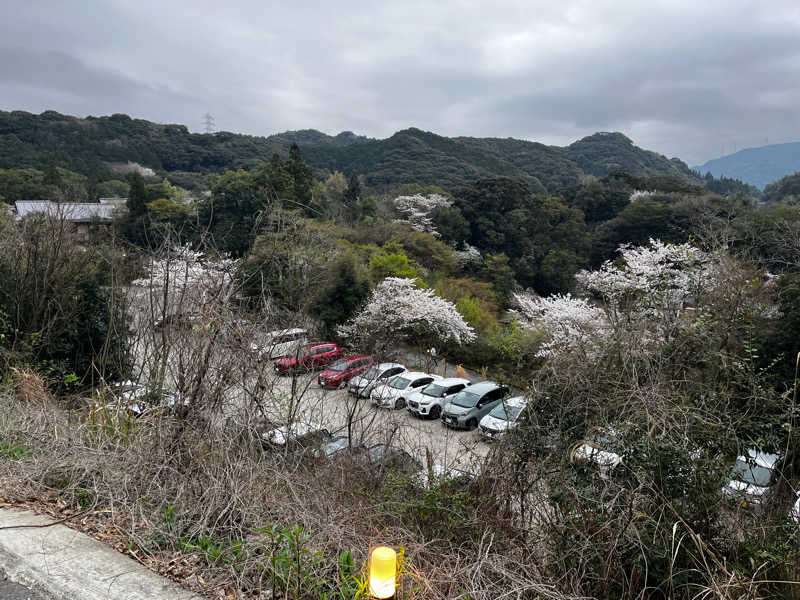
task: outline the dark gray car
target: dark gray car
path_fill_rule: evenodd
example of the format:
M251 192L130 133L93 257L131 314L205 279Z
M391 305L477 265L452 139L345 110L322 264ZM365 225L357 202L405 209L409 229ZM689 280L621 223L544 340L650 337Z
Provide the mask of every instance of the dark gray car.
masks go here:
M473 385L460 392L446 404L441 416L442 423L447 426L458 429L476 429L481 419L500 403L509 393L509 387L489 381L485 381Z

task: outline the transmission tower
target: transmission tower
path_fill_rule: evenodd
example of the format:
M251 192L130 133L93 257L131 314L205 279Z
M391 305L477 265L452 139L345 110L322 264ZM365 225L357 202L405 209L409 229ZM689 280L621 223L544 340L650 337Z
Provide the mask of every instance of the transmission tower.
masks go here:
M203 118L205 129L205 133L209 134L215 132L215 121L213 115L209 113L206 113Z

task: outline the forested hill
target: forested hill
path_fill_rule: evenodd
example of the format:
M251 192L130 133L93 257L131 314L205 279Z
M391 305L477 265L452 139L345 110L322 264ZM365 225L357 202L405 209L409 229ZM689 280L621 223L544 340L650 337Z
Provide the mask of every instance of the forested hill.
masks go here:
M363 175L371 186L386 186L405 183L433 184L449 187L480 178L494 176L521 176L529 182L534 191L550 191L577 184L582 173L603 176L619 169L635 175L659 173L677 175L689 181L698 182L685 163L639 148L621 133L597 133L563 148L510 138L449 138L412 128L400 131L385 140L372 139L345 132L333 137L312 129L261 137L223 132L211 134L190 133L184 125L159 124L118 114L107 117L76 118L49 111L36 115L20 111L0 112L0 168L29 167L43 169L54 165L101 179L111 163L135 162L159 172L179 172L202 173L240 167L253 167L276 152L284 154L292 143L298 143L304 157L320 176L335 170Z
M694 168L702 174L709 172L716 177L728 177L738 179L762 189L767 185L778 180L782 177L800 171L800 142L777 144L745 149L730 155L711 160L702 165Z

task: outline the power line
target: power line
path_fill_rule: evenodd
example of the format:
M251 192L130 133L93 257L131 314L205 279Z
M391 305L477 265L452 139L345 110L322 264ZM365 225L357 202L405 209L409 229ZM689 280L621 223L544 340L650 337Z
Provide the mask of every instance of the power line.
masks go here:
M215 131L215 121L213 115L209 113L206 113L203 118L205 129L205 133L210 134Z

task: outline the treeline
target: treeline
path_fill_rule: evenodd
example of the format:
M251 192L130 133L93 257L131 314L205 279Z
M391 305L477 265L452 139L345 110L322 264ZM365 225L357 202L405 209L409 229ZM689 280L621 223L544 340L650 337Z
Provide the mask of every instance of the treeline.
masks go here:
M101 182L118 178L119 164L138 163L186 189L204 189L204 175L230 169L252 169L276 153L286 158L293 143L299 146L317 178L323 179L335 172L363 174L365 184L381 191L407 183L452 188L477 179L505 176L523 178L535 193L549 193L578 184L583 175L602 177L620 170L636 175L668 174L702 186L710 181L691 171L685 163L639 148L621 133L596 133L562 148L513 138L448 138L410 127L380 141L345 132L332 137L311 129L261 137L222 132L211 134L190 133L184 125L159 124L118 114L107 117L76 118L51 111L36 115L20 111L0 112L0 168L31 168L43 171L53 164ZM719 184L712 180L718 194L729 184Z

